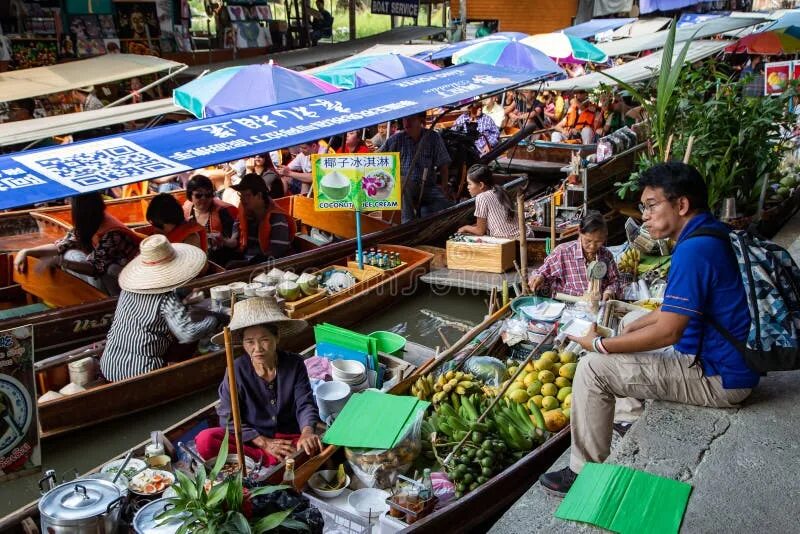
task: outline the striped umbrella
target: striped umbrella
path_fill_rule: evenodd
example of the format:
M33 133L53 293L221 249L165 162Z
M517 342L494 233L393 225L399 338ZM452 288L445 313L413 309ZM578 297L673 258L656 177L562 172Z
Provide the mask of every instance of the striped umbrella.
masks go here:
M438 66L419 59L398 54L391 53L365 56L358 56L348 60L341 61L315 72L312 76L342 89L349 89L426 73L438 70Z
M792 54L800 52L800 27L796 26L790 26L780 29L760 32L747 35L725 49L728 53L744 53L756 55L777 55Z
M497 40L490 40L474 44L455 53L452 58L454 64L469 63L477 63L530 71L536 77L553 73L566 74L554 61L538 50L515 41Z
M311 97L337 92L338 88L314 77L275 65L271 63L265 64L226 68L215 71L179 87L172 92L175 105L183 108L199 118L211 117Z
M458 51L473 45L490 40L497 40L518 41L528 36L528 34L519 32L497 32L480 38L462 41L443 46L437 49L416 54L414 57L428 61L438 60L450 58Z
M550 33L546 34L536 34L521 40L520 42L537 49L560 63L582 63L586 62L603 63L608 60L608 56L598 48L583 39L563 33Z

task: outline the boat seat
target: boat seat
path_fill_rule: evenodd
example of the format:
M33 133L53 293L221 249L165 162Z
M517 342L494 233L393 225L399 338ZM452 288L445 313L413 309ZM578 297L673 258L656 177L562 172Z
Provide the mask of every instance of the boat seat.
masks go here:
M43 303L35 303L28 305L20 306L8 309L0 310L0 321L2 321L34 314L50 310L48 306Z

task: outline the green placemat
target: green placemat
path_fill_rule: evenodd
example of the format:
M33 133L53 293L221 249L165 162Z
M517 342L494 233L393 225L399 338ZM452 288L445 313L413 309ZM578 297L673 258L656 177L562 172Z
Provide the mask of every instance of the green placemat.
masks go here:
M678 532L683 518L692 486L688 484L619 465L588 463L584 468L555 513L557 518L588 523L621 534L636 534L644 532L651 534L672 534Z

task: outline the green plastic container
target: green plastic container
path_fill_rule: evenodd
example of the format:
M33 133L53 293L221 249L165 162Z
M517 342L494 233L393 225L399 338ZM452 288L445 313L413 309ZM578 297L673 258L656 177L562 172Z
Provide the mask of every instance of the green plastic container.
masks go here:
M386 331L377 331L369 334L370 337L376 340L377 344L377 348L379 352L387 353L397 357L401 358L406 344L406 340L404 337L392 332Z

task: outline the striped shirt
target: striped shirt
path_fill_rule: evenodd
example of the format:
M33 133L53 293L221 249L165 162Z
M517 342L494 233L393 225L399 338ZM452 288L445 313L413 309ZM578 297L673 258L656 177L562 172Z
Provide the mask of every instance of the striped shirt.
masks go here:
M259 238L259 224L254 216L248 215L247 219L248 229L248 236L247 249L245 253L245 257L252 262L261 262L271 259L283 257L288 253L291 242L291 237L289 231L289 227L286 215L278 212L273 212L270 216L270 220L269 245L267 251L262 251Z
M211 336L219 327L215 316L207 316L197 321L193 320L187 307L183 304L175 291L157 294L139 294L122 290L120 294L114 318L107 337L107 343L100 362L102 374L108 381L118 381L137 376L164 367L166 363L165 357L170 347L174 342L187 343Z
M559 245L548 255L543 264L537 269L535 274L544 277L545 281L549 283L552 296L559 292L569 295L583 296L589 288L589 282L587 272L587 263L579 240L569 242ZM619 285L619 271L611 253L606 247L601 247L596 254L598 261L604 262L607 267L607 274L601 281L601 292L608 290L613 291L615 296L620 294Z
M519 229L518 222L513 219L508 218L506 209L502 204L493 190L489 190L478 194L475 198L475 217L478 218L486 219L487 235L494 237L498 237L516 239L519 235Z

